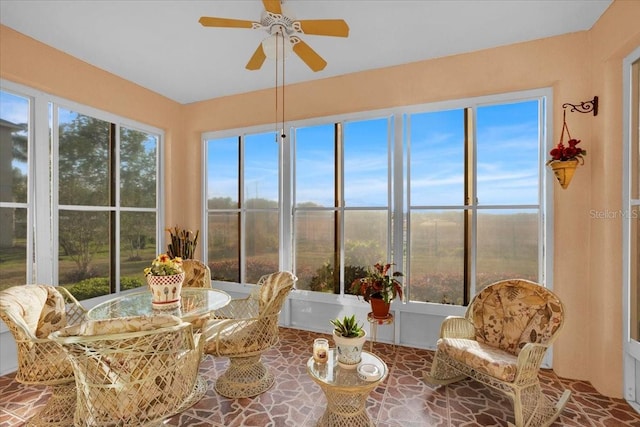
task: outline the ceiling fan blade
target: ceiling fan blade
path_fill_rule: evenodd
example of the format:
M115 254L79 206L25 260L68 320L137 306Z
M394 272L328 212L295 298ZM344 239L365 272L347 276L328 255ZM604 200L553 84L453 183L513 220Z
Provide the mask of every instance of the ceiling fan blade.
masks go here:
M247 64L245 68L249 70L257 70L261 68L266 58L266 56L263 49L262 44L259 44L258 47Z
M303 41L297 37L291 37L291 41L293 45L293 51L315 72L319 71L324 69L327 64L327 62L319 55L307 44Z
M228 18L208 17L204 17L204 16L199 19L199 23L203 26L208 27L215 27L238 28L255 28L255 25L261 25L252 21L233 19Z
M306 34L341 37L348 37L349 33L349 26L343 19L327 19L325 20L302 20L294 22L293 26L296 31Z
M280 0L263 0L263 4L264 6L266 11L276 14L282 15L282 12Z

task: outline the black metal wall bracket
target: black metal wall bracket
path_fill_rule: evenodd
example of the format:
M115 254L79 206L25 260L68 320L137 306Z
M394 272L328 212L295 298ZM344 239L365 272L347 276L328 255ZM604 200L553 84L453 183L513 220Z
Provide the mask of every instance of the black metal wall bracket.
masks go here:
M593 100L582 102L579 104L574 104L566 103L561 106L564 108L571 107L570 112L574 112L587 113L593 112L593 116L597 116L598 112L598 96L594 96Z

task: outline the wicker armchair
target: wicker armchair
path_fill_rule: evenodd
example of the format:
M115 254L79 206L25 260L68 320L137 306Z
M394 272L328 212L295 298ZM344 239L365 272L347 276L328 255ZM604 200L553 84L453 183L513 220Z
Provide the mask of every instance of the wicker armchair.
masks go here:
M183 411L202 398L206 391L206 381L197 375L202 353L202 341L192 331L192 325L168 314L158 314L151 316L138 316L101 320L93 320L52 333L50 337L62 346L70 357L75 374L77 393L77 405L74 422L76 427L93 426L136 426L162 425L165 419Z
M274 384L274 376L261 361L261 354L276 344L279 338L278 322L281 309L288 294L294 286L297 277L287 272L278 272L261 277L255 291L246 298L233 300L226 306L216 311L214 317L205 324L203 333L206 338L205 353L218 357L228 357L230 361L229 367L215 382L215 390L221 395L231 398L251 397L263 393Z
M74 375L71 364L62 348L48 338L49 334L66 326L76 324L85 319L86 311L80 304L65 288L46 285L24 285L12 287L0 292L0 317L6 323L14 338L17 346L18 365L16 380L22 384L43 385L50 387L51 395L45 407L29 420L29 426L68 426L72 421L75 408L76 398Z
M448 384L470 377L487 385L505 394L513 401L515 426L548 426L558 417L569 399L570 391L566 389L555 404L542 393L538 376L540 366L547 349L555 339L563 326L564 318L564 306L555 294L538 284L523 280L507 280L494 283L477 294L469 306L464 317L448 317L441 326L440 337L430 373L424 373L425 382L436 384Z
M198 260L190 259L183 259L183 268L185 273L185 277L183 283L183 287L206 288L212 289L211 280L211 275L210 268L204 263Z

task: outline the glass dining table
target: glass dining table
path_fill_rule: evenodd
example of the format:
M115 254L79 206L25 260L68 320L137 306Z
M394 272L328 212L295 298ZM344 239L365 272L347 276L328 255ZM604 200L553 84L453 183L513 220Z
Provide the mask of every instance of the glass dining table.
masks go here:
M192 322L227 305L232 298L226 292L214 289L192 288L182 288L180 306L172 309L157 309L152 307L152 295L150 291L144 291L129 293L109 300L99 304L89 310L87 314L88 318L94 320L108 319L122 317L159 314L172 314L188 322Z

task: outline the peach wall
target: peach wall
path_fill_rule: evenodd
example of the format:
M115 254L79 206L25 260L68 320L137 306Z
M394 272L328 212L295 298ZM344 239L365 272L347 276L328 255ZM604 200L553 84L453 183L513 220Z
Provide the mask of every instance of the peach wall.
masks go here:
M165 165L168 172L184 161L171 155L172 147L181 142L183 133L182 106L178 103L75 58L4 26L0 25L0 77L36 89L76 102L115 114L165 130L165 137L168 148ZM167 174L166 187L169 201L174 193L170 174ZM171 211L167 211L167 223L172 225L174 218Z
M590 181L591 209L598 211L620 212L622 208L622 113L622 60L634 49L640 45L640 2L616 1L594 26L590 32L590 52L592 92L589 96L600 95L602 113L593 119L592 170ZM605 394L619 396L623 391L621 375L623 371L622 300L623 285L622 280L622 218L617 216L604 219L589 218L589 227L591 244L588 256L591 271L589 284L590 296L588 307L590 318L588 334L594 344L589 350L590 381ZM611 381L610 376L613 371L616 381Z
M287 86L287 120L294 120L544 87L553 87L554 141L559 139L563 103L585 101L599 94L601 102L599 116L568 112L570 130L588 152L585 165L578 170L570 187L564 191L554 183L555 270L553 287L567 305L568 317L566 325L554 348L554 368L560 376L591 381L600 392L610 396L622 397L622 364L621 224L615 220L593 220L588 213L593 209L619 210L621 203L621 62L623 57L640 44L640 2L616 0L592 30L498 48ZM273 122L273 92L268 90L215 99L183 106L43 45L5 27L0 27L0 77L162 128L167 132L167 224L198 228L201 220L201 132L237 128Z

